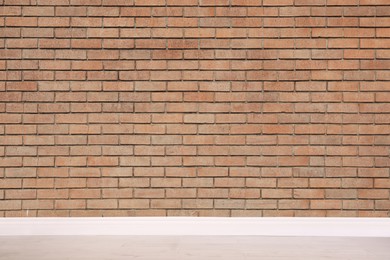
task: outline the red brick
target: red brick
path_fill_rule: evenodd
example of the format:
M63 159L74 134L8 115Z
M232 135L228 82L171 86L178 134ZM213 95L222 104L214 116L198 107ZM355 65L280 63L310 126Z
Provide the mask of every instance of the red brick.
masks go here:
M229 189L215 189L217 188L210 189L200 188L202 189L198 189L199 194L199 198L227 198L229 193Z
M23 26L30 27L36 27L38 24L38 19L35 17L7 17L5 21L5 25L11 27L19 27Z
M115 199L88 199L87 202L86 208L89 209L107 209L118 208L118 201Z
M22 11L22 7L20 6L4 6L1 11L0 10L2 16L16 16L21 15Z
M88 28L87 32L87 36L91 38L118 38L119 36L119 29L117 28Z
M314 210L315 209L340 209L341 207L342 202L339 200L311 200L310 202Z
M100 17L111 16L119 16L119 7L112 6L109 7L89 7L87 10L88 17L89 16L93 17L96 16Z

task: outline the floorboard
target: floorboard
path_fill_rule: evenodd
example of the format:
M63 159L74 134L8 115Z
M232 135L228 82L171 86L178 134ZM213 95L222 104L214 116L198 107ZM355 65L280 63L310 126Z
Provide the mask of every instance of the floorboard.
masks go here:
M160 259L203 259L221 259L225 260L234 259L246 260L271 259L310 259L377 260L390 260L390 238L361 238L339 237L271 237L249 236L155 236L16 236L8 236L0 238L0 259L14 260L33 259L41 260L66 259L129 259L145 260Z

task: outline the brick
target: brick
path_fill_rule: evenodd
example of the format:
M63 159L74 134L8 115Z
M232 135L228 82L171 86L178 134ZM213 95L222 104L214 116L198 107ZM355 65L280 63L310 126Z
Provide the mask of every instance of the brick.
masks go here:
M5 21L5 25L11 27L19 27L23 26L30 27L36 27L38 24L38 19L35 17L7 17Z
M109 49L125 49L134 48L134 41L125 39L124 40L110 39L105 39L103 42L103 47Z
M149 208L150 204L149 199L124 199L126 200L121 199L120 201L119 199L119 208L138 209L145 209Z
M137 198L163 198L165 193L163 189L135 189L134 192L134 196Z
M16 49L33 48L37 48L38 44L38 41L35 39L8 39L6 43L8 49Z
M25 145L54 145L54 136L25 136L23 139Z
M342 204L341 200L311 200L310 202L313 208L316 209L340 209Z
M6 152L7 155L10 156L36 156L37 154L37 149L34 147L7 147Z
M119 29L115 28L88 28L87 32L87 36L91 38L118 38L119 36Z
M220 209L227 208L232 209L239 208L243 208L245 204L245 200L233 199L216 199L215 202L215 208Z
M88 49L101 48L102 44L101 45L101 40L95 39L72 39L71 44L72 48L81 49Z
M118 179L116 178L91 178L87 179L87 187L99 188L114 187L118 187Z
M78 124L82 123L86 123L87 121L87 115L79 114L74 115L72 114L57 114L55 120L58 123L62 123L66 124L73 123Z
M108 209L117 208L118 206L118 201L115 199L88 199L87 202L86 208L91 209Z
M70 25L70 18L66 17L44 17L39 17L38 20L38 26L41 27L69 27Z
M196 196L196 189L190 188L183 188L181 189L167 189L166 192L166 197L169 198L195 198Z
M151 161L149 157L132 157L134 158L128 157L123 157L125 158L120 158L120 165L123 166L149 166L151 165Z
M284 209L308 209L309 207L309 201L307 200L294 200L281 199L283 200L279 200L278 204L279 208Z
M113 188L111 189L104 189L102 194L103 198L132 198L133 195L132 194L133 189L125 188ZM100 196L100 192L96 194L99 196ZM99 191L98 189L97 191ZM93 193L92 195L94 195Z
M163 208L167 209L176 208L180 208L181 204L181 203L180 199L152 199L150 203L150 206L153 208L158 208L156 209Z
M86 207L86 203L85 200L56 200L55 203L55 209L83 209Z
M2 145L20 145L23 143L22 136L11 136L13 137L8 137L6 138L2 137L0 143ZM19 128L13 129L11 128L13 130L6 130L9 131L6 133L24 133L23 130L23 128ZM7 126L7 129L9 129L11 127ZM23 132L20 132L21 131Z
M183 164L181 158L179 157L174 157L170 156L172 157L153 157L151 158L151 162L152 166L165 166L163 165L172 166L178 166L182 164Z
M32 190L7 190L5 193L5 199L13 199L11 200L18 199L24 199L22 200L31 199L36 199L36 190L30 189Z
M87 12L87 8L85 7L79 7L61 6L57 6L55 12L56 10L56 16L82 16L86 16ZM73 17L75 18L77 17Z
M20 200L3 200L5 201L0 201L0 207L4 210L16 210L21 209L22 201Z
M93 17L96 16L100 17L111 16L119 16L119 7L112 6L109 7L89 7L87 10L88 17L89 16Z
M301 199L301 198L310 199L323 199L325 196L325 191L322 189L295 189L294 188L293 193L294 198Z
M3 6L2 10L1 11L1 15L4 16L17 16L21 15L22 11L22 7L20 6Z
M276 209L277 207L277 200L247 200L246 203L246 208L249 209Z
M52 178L46 178L44 179L24 179L23 182L23 188L36 188L34 189L41 188L53 188L54 186L54 179Z
M28 7L23 7L23 15L26 16L54 16L54 8L53 6L37 7L30 6Z
M151 2L146 0L135 0L134 2L135 6L165 6L165 1L161 0Z
M86 158L84 157L57 157L56 160L56 165L59 166L86 166Z

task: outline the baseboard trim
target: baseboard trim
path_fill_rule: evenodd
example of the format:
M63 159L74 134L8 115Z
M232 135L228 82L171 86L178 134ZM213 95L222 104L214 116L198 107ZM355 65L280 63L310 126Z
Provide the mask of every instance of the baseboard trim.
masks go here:
M0 219L0 236L41 235L176 235L180 236L193 235L247 235L270 236L317 236L372 237L390 237L390 218L269 218L242 218L206 217L202 218L196 217L108 217L106 218L4 218Z

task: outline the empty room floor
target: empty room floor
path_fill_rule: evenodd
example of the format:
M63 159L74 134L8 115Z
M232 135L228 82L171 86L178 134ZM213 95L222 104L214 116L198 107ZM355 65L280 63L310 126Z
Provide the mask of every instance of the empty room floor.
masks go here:
M137 259L235 259L291 259L355 259L373 260L377 259L390 260L390 238L362 238L340 237L273 237L251 236L2 236L0 240L0 259L16 259L20 260L25 259Z

